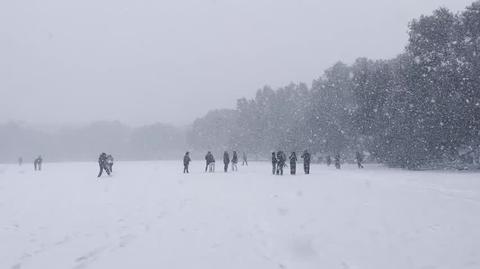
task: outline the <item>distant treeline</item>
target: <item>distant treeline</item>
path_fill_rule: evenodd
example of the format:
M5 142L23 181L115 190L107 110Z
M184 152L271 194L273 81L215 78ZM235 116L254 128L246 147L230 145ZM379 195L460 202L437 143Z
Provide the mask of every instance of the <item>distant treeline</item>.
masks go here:
M20 156L26 162L30 162L39 155L43 155L44 162L55 161L96 161L102 151L112 154L118 160L144 160L177 159L182 157L186 146L184 129L162 124L157 124L136 128L132 128L117 122L97 122L84 127L72 128L65 128L60 130L45 132L27 127L21 124L11 123L0 125L0 162L5 163L16 162Z
M357 59L351 66L339 62L330 68L310 86L302 83L289 85L275 90L267 86L257 92L254 99L239 99L235 110L216 110L195 121L187 136L190 146L198 150L221 151L225 149L244 151L263 156L274 150L300 151L307 148L314 153L331 154L340 153L344 156L360 150L369 152L372 159L394 166L416 168L432 163L453 162L472 162L480 144L480 1L476 2L457 15L444 8L434 11L432 15L420 17L409 24L409 40L404 52L394 59L382 60Z

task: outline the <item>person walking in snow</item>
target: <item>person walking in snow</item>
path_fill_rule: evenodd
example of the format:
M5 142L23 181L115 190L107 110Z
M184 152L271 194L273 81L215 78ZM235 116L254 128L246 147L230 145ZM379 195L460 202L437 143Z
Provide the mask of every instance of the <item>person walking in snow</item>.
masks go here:
M363 155L359 152L357 150L356 155L356 160L358 168L360 169L364 168L362 162L363 164Z
M19 166L22 166L23 162L23 158L21 157L19 157L18 162Z
M237 162L238 164L238 156L236 151L233 151L232 162L232 171L238 171Z
M97 176L98 178L102 176L104 170L109 175L110 175L110 171L107 164L107 154L105 153L101 153L98 159L99 167L100 170L98 176Z
M295 152L292 152L290 156L289 155L290 165L290 171L291 175L295 175L296 173L296 167L297 157Z
M286 161L286 156L284 152L282 151L278 151L277 154L277 169L276 174L279 175L283 175L283 168L285 167Z
M42 167L42 164L43 160L41 155L37 157L34 161L34 167L35 171L41 171Z
M276 173L278 160L277 160L275 152L272 152L272 158L271 156L272 166L272 174L275 175Z
M247 167L248 165L247 156L245 152L243 152L242 157L243 161L242 166L246 165Z
M335 165L336 169L341 169L341 164L340 155L338 152L335 156Z
M304 164L304 171L307 176L310 172L311 155L306 149L300 158L303 158Z
M188 152L186 152L183 158L184 169L183 173L189 173L189 163L191 162L190 153Z
M110 155L107 155L106 159L106 163L107 167L111 174L112 172L113 174L113 168L114 160L113 156L109 154Z
M224 168L224 172L228 172L228 168L230 161L230 157L227 151L225 151L223 156Z

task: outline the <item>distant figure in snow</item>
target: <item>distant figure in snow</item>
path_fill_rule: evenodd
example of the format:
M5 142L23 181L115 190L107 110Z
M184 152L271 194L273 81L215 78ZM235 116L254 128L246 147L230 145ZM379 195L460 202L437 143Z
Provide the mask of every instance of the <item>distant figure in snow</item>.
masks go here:
M277 161L278 163L275 152L272 152L272 158L271 156L272 166L272 174L274 175L276 174L277 166Z
M108 170L109 168L110 173L113 173L113 168L114 160L113 156L109 154L110 155L107 155L106 159L106 163Z
M304 164L304 171L307 176L310 172L311 155L306 149L300 158L303 158Z
M245 152L243 152L242 157L243 161L242 166L246 165L247 167L248 165L247 156Z
M207 154L205 157L206 163L205 171L206 173L208 169L209 172L214 172L215 170L215 159L213 155L209 150Z
M277 169L276 174L279 175L283 175L283 168L285 167L286 161L286 156L284 152L282 151L278 151L277 154Z
M22 166L23 162L23 158L21 156L20 158L19 156L18 161L19 166Z
M101 153L98 159L99 166L100 170L98 176L97 176L98 178L102 176L104 170L109 175L110 175L110 171L107 164L107 154L105 153Z
M332 164L332 160L329 154L326 158L326 162L327 166L330 166Z
M225 151L223 155L224 168L224 172L228 172L228 168L230 161L230 157L227 151Z
M335 156L335 165L336 169L341 169L341 167L340 154L337 153Z
M41 171L42 168L42 164L43 160L41 156L41 155L37 157L34 161L34 167L35 171Z
M295 175L296 173L296 167L297 157L295 152L292 152L290 156L289 155L290 165L290 171L291 175Z
M189 173L189 163L191 162L190 153L188 152L186 152L183 158L184 169L183 173Z
M238 171L237 162L238 164L238 156L236 151L233 151L232 162L232 171Z
M361 153L357 151L356 154L356 160L358 168L360 169L364 168L363 163L362 165L363 161L363 154L361 154Z

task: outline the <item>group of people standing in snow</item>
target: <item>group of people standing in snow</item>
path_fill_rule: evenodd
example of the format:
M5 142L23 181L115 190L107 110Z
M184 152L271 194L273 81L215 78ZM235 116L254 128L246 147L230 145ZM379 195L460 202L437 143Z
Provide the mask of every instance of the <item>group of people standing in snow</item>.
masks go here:
M97 177L101 177L104 171L110 176L113 171L113 167L114 159L112 155L108 155L105 153L101 153L98 159L99 167L100 169L99 173Z
M287 167L286 163L287 159L286 155L282 150L277 152L272 152L272 156L271 160L272 164L272 174L277 175L283 175L283 171L284 167ZM304 173L308 175L310 173L311 155L306 149L301 156L303 160L304 164ZM292 152L288 158L290 165L290 174L295 176L296 172L296 164L298 160L296 152Z
M237 165L239 160L237 152L234 150L231 159L229 154L226 150L223 155L224 172L228 172L229 165L231 164L232 171L238 171L238 167ZM206 164L205 168L205 172L209 172L211 173L215 172L215 157L209 150L205 157ZM191 161L190 153L186 152L183 158L184 169L182 173L189 173L189 165ZM242 165L247 165L248 167L248 162L246 153L243 153L242 158L243 160Z
M287 167L287 161L289 161L290 167L290 174L295 176L297 162L298 160L296 152L291 152L291 153L287 160L287 155L282 151L272 152L271 158L272 166L272 175L283 175L284 168ZM228 172L229 166L231 163L231 171L238 171L238 154L234 150L231 159L229 152L225 151L223 155L224 172ZM206 164L205 167L205 172L209 172L211 173L215 172L215 157L209 150L205 157ZM305 150L300 157L303 159L303 168L306 175L310 174L310 168L312 157L308 150ZM191 161L190 153L186 152L183 159L184 168L183 173L189 173L189 165ZM363 168L363 154L356 152L356 157L355 157L358 168ZM340 154L337 153L334 157L333 163L337 169L341 169L341 159ZM244 152L242 156L243 161L242 165L248 165L247 155ZM329 167L332 163L332 158L328 155L326 158L326 163Z

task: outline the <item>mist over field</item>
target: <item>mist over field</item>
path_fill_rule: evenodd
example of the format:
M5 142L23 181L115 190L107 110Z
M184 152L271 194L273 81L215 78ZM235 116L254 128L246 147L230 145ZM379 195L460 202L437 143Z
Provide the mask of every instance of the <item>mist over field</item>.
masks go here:
M297 0L140 0L136 1L116 0L26 0L0 2L0 269L129 269L134 268L273 269L480 269L480 9L480 0L365 0L361 1Z

